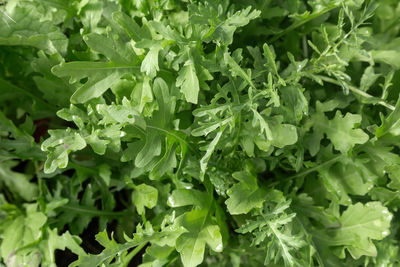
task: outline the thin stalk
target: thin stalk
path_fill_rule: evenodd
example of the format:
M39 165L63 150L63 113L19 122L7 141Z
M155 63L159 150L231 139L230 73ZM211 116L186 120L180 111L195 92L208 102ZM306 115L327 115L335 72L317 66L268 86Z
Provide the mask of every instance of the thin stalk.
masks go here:
M130 262L134 256L138 253L146 246L148 242L145 242L139 245L134 249L130 252L128 254L124 259L121 265L121 267L127 267Z
M271 38L269 42L270 43L274 42L279 39L283 36L296 29L308 22L315 19L316 18L321 16L338 7L336 6L338 5L333 5L318 12L316 12L311 14L306 18L305 19L294 23L287 28L281 31Z
M305 170L296 174L274 182L269 184L270 187L274 186L283 182L293 180L304 176L316 171L321 168L329 165L334 163L344 156L345 155L339 155L335 157L316 166Z
M100 216L113 216L113 217L125 215L128 212L122 212L106 211L94 209L89 207L71 204L70 204L60 207L61 209L73 211L80 213L95 215Z
M160 128L155 126L148 125L145 127L156 130L172 137L173 137L186 145L191 151L195 152L196 150L187 142L179 136L165 129Z
M348 86L349 90L356 94L368 99L377 99L377 101L376 103L385 107L391 110L394 110L395 108L394 106L382 100L379 100L378 102L378 98L375 97L353 86L349 85ZM326 82L341 86L340 82L336 80L325 76L317 75L317 77Z

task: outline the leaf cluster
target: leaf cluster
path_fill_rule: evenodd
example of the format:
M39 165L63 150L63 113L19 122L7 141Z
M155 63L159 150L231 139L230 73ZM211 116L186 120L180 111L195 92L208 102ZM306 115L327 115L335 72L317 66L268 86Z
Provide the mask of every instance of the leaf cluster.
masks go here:
M400 201L400 95L399 3L395 0L286 0L282 1L176 0L141 1L137 0L10 0L0 8L0 261L7 266L126 266L133 264L144 267L163 266L355 266L399 266L398 219Z

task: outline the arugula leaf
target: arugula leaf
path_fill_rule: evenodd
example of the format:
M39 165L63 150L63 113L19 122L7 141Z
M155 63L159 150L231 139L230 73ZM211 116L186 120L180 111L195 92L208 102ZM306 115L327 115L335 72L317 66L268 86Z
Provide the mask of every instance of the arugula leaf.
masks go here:
M290 205L290 201L286 201L282 202L279 202L276 206L271 209L266 206L266 214L263 213L254 220L249 220L236 231L243 234L251 232L255 237L253 240L253 245L258 245L268 238L266 258L265 259L264 264L277 263L282 259L283 259L285 266L302 266L302 260L297 258L293 250L298 250L303 247L305 243L301 235L292 234L291 223L296 214L292 213L286 213L286 211ZM280 194L277 192L271 192L271 194Z
M186 213L179 223L189 231L189 233L182 233L176 241L176 250L180 253L182 262L184 266L194 267L202 263L206 244L213 250L216 252L221 252L223 248L222 241L222 237L218 226L209 224L204 226L204 216L205 218L204 210L193 210L193 211Z
M261 208L263 203L266 199L264 197L268 192L261 188L257 185L257 181L255 176L247 172L243 171L244 172L237 172L231 175L240 182L236 184L228 190L229 199L227 199L225 203L226 203L228 210L231 214L241 214L250 212L254 208Z
M51 137L44 142L43 142L41 147L43 151L48 151L50 152L46 161L45 166L45 172L49 173L53 172L58 168L66 168L68 164L68 153L71 151L75 151L80 150L86 147L86 143L82 136L77 133L73 133L70 129L65 130L52 130L50 133Z
M389 211L378 202L370 202L366 204L357 203L348 207L339 218L339 221L341 225L338 229L333 229L327 232L332 235L331 240L327 241L328 244L334 246L344 246L340 252L340 257L344 257L344 250L347 249L354 259L366 255L373 256L377 254L376 248L372 241L373 240L380 240L386 237L390 232L389 228L392 215Z
M0 229L0 265L13 266L144 266L276 266L397 266L399 224L394 220L400 204L399 107L399 71L398 2L393 0L310 1L306 0L264 1L247 0L161 1L95 0L70 1L58 0L0 1Z
M179 75L176 81L176 86L181 87L181 91L185 96L186 100L191 103L197 104L198 99L199 87L199 80L196 73L193 61L189 59L189 60L186 61L181 69L178 74Z
M2 186L7 186L12 193L22 198L27 201L31 201L35 199L38 195L38 186L34 183L30 182L31 177L25 174L13 171L12 168L16 166L19 162L10 160L8 161L4 161L0 162L0 178Z
M144 207L151 209L157 204L158 192L154 187L145 184L141 184L137 186L135 186L135 190L132 194L132 198L133 202L137 208L137 210L140 215L145 213Z
M77 255L85 255L84 250L79 246L82 240L78 237L72 236L68 231L59 236L56 229L52 230L48 228L46 224L47 218L45 214L37 210L37 204L25 205L26 215L19 210L15 210L16 214L12 214L11 211L16 208L11 206L8 210L10 217L2 221L1 226L3 239L0 246L0 251L4 262L16 264L28 264L31 266L40 266L41 263L45 266L51 266L55 264L55 249L63 250L67 248Z
M320 141L323 137L324 132L331 141L336 149L343 153L347 153L354 145L359 144L363 144L368 141L369 137L363 130L359 129L353 129L355 125L361 122L361 118L359 115L348 113L344 116L342 115L340 111L337 111L334 118L330 120L323 114L322 107L322 103L317 103L317 113L314 114L311 119L314 126L314 131L311 138L314 144L310 147L310 153L315 154L319 149L319 145Z
M0 45L5 46L31 46L44 51L49 54L60 53L64 55L67 51L68 40L58 27L54 26L52 22L49 20L40 21L42 15L37 9L29 7L29 5L17 4L11 9L9 16L15 21L12 23L0 23Z

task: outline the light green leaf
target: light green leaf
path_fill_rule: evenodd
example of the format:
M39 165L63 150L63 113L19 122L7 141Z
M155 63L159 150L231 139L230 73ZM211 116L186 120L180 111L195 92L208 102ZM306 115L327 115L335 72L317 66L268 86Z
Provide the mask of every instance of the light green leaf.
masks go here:
M55 75L59 77L71 77L69 83L78 84L78 88L72 96L70 101L73 103L84 103L93 98L99 97L108 89L118 82L120 78L123 75L133 70L138 70L139 67L132 65L119 64L112 62L87 62L81 61L77 62L63 63L52 68L52 70ZM79 81L84 78L88 78L87 82L80 85Z
M26 217L22 215L17 216L16 218L8 222L4 232L2 235L2 242L0 246L0 251L4 261L6 261L9 256L17 250L40 239L43 235L41 228L45 223L47 219L43 213L36 211L37 206L33 204L34 205L27 206L27 213Z
M208 163L213 153L216 148L221 137L225 129L225 127L223 127L216 135L213 140L212 140L208 146L207 150L203 157L201 158L200 163L200 178L202 182L204 180L204 176L206 172Z
M161 48L160 46L155 46L151 47L146 56L142 62L140 71L143 72L148 76L151 78L156 76L157 71L159 71L158 56L159 52Z
M47 159L45 163L44 169L45 173L50 173L54 172L58 168L66 168L68 163L68 153L80 150L86 147L86 141L81 135L76 132L72 132L70 128L66 130L49 130L50 137L43 142L41 147L43 151L47 151L48 153Z
M184 206L193 205L200 208L206 208L209 204L209 196L204 192L198 190L190 189L177 189L172 192L168 199L168 202L169 206L174 207L179 207Z
M186 96L185 97L186 101L197 105L199 90L200 90L199 86L199 82L194 65L193 61L189 59L189 60L186 61L184 65L181 69L178 74L178 77L176 81L176 86L181 88L182 93Z
M380 76L379 74L375 74L373 66L370 66L366 68L361 78L360 85L360 89L364 91L367 91L376 81Z
M386 207L384 207L378 202L369 202L364 205L360 203L349 206L338 219L342 227L328 231L332 234L331 240L327 242L333 246L344 246L344 249L348 250L352 257L356 259L364 255L371 256L376 256L376 248L372 240L381 240L390 234L390 223L393 216ZM344 257L344 250L339 256Z
M348 113L343 117L340 111L337 111L334 119L329 121L328 125L325 126L325 131L329 139L331 140L335 147L337 149L343 153L345 153L350 149L356 144L362 144L368 141L369 136L360 129L353 129L355 125L361 122L361 117L362 116Z
M314 127L314 136L312 137L312 141L317 142L318 146L320 141L323 136L322 133L325 133L332 142L335 148L336 149L343 153L347 153L351 149L357 144L363 144L369 140L369 136L361 129L354 129L356 125L360 123L362 119L360 115L348 113L343 117L339 109L332 120L328 120L319 110L313 117ZM314 147L312 151L316 150Z
M161 151L161 138L153 132L153 133L146 136L146 140L144 145L143 147L137 155L135 159L135 165L139 168L145 167L146 165L150 163L153 158L160 155Z
M364 196L373 186L372 181L367 181L368 170L360 160L353 160L345 158L341 158L338 162L318 170L323 184L330 195L327 197L334 201L343 205L348 205L352 203L350 195L355 195Z
M265 133L266 136L268 140L272 140L273 139L271 130L267 122L263 117L256 109L252 109L252 110L254 114L253 122L253 126L254 126L258 123L261 130L261 133Z
M56 229L52 229L54 230L47 229L47 239L43 240L39 245L39 249L41 250L43 259L42 263L47 262L50 264L56 264L55 255L55 250L64 250L68 248L70 250L75 254L79 256L83 256L87 254L85 252L80 245L82 241L78 236L71 235L68 231L59 236Z
M280 148L282 148L286 146L291 145L296 143L298 139L297 134L297 130L295 126L290 124L285 124L281 123L281 119L279 118L275 118L274 120L270 120L269 126L270 126L271 131L272 135L272 139L271 142L273 146Z
M48 54L60 53L65 54L67 50L68 41L66 37L59 28L53 25L52 21L46 20L42 20L43 15L39 13L37 9L21 4L17 4L8 15L13 18L14 22L5 23L1 20L0 27L0 45L15 46L31 46L44 51Z
M185 267L194 267L202 263L203 261L206 243L213 251L220 252L223 250L222 237L218 226L216 225L208 224L204 225L206 218L205 219L206 214L205 210L194 210L183 215L181 223L183 227L189 230L189 232L181 234L176 241L176 250L180 253L182 262Z
M235 172L232 176L240 182L236 184L228 190L229 199L225 201L228 210L232 215L239 214L244 214L250 212L254 208L261 208L263 203L266 199L265 198L266 191L263 189L258 187L257 182L257 178L251 174L244 171L240 172Z
M148 28L146 27L142 27L142 28L135 22L136 21L124 13L120 11L119 11L112 13L112 17L115 22L122 26L131 39L132 39L137 42L142 40L146 40L146 39L150 40L152 39L151 34Z
M18 172L13 171L12 168L16 166L19 163L16 161L0 161L0 180L1 184L5 184L10 191L15 194L27 201L33 201L38 195L38 186L35 184L28 181L32 178L28 175Z
M145 210L144 207L146 207L150 209L154 207L157 203L158 197L158 190L155 188L151 186L145 184L142 184L135 186L135 189L132 194L132 200L136 207L139 214L140 215L144 214Z
M80 12L82 24L88 29L91 30L95 30L97 26L101 19L103 12L103 3L100 1L88 1L83 7L82 4L86 2L82 0Z
M400 52L399 52L395 50L374 50L372 51L371 52L372 56L375 61L388 64L389 65L396 69L399 69L400 67L400 59L399 61L400 56Z
M247 25L250 21L255 19L260 16L261 12L259 10L255 10L251 11L252 7L250 5L245 9L240 10L232 14L226 19L219 23L217 23L218 21L213 22L211 25L216 24L215 28L212 28L211 35L209 32L206 40L211 40L221 42L228 45L232 43L234 34L237 28ZM204 10L202 14L195 14L199 16L204 16L206 17L215 12L215 10ZM208 22L206 18L207 24Z
M381 137L388 133L390 133L394 135L400 135L400 124L399 126L400 120L400 97L397 101L395 108L389 115L386 119L383 120L381 126L380 126L375 129L375 133L376 137L380 138Z

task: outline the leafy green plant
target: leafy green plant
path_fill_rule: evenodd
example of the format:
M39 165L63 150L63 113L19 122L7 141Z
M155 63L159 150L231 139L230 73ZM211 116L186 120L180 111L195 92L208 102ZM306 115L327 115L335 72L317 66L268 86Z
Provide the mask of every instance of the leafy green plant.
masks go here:
M186 266L399 266L398 211L400 200L400 97L399 3L395 0L272 0L268 1L190 0L79 0L11 0L0 7L0 257L4 266Z

